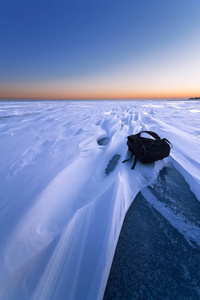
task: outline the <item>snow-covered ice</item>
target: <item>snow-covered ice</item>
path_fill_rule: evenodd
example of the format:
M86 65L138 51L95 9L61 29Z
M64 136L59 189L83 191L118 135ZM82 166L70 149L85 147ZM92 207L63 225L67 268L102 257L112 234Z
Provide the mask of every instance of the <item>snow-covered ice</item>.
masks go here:
M200 201L200 101L166 101L162 100L150 101L85 101L0 101L0 186L1 190L0 213L0 299L102 299L119 235L125 215L133 200L139 191L152 184L156 179L160 170L168 163L172 163L185 178L196 197ZM131 169L132 162L120 163L128 156L126 142L127 135L138 132L142 130L152 130L163 138L167 138L173 145L170 156L153 164L143 165L138 162L134 170ZM191 229L186 227L181 231L181 221L177 226L187 239ZM151 201L156 202L152 195Z

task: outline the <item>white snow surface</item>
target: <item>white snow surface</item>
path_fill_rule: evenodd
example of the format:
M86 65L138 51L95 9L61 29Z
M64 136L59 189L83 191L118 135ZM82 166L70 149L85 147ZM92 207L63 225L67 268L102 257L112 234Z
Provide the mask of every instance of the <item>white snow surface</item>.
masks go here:
M163 100L149 101L80 101L0 101L0 238L0 299L32 299L36 300L55 299L102 299L120 231L126 212L139 191L156 180L158 173L168 162L172 162L188 183L199 201L200 198L200 101L167 101ZM153 164L143 165L138 162L134 170L130 170L133 162L120 163L128 156L126 141L128 135L137 133L142 130L153 130L162 138L167 138L173 145L170 156ZM105 169L114 155L119 155L120 159L114 169L107 176ZM102 145L98 145L98 139L107 138Z

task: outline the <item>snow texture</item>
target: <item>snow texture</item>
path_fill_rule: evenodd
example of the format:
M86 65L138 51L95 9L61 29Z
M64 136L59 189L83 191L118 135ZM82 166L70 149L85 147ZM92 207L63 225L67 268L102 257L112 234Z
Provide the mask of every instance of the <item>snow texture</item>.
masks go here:
M58 299L102 299L107 281L119 235L125 215L136 195L142 190L145 198L145 187L153 185L161 169L170 162L184 177L196 197L200 201L200 126L200 101L160 101L7 101L0 101L0 178L1 190L0 213L0 299L31 299L35 300ZM131 170L132 160L124 164L120 163L129 155L126 144L127 135L137 133L142 130L152 130L163 138L167 138L173 145L170 157L145 166L138 162L134 170ZM182 227L183 221L174 220L168 216L171 221L171 225L176 227L189 243L191 231L190 225ZM153 193L149 201L157 203ZM198 239L199 233L193 233L193 240ZM171 213L166 208L164 217ZM160 206L155 209L163 210Z

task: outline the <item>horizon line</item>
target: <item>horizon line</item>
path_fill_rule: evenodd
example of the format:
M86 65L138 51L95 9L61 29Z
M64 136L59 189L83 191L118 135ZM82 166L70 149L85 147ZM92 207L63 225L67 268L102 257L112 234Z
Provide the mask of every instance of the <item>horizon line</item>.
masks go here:
M158 97L104 97L73 97L75 98L69 97L65 97L67 98L61 97L56 98L56 97L22 97L0 97L0 101L3 100L154 100L164 99L166 100L185 99L199 99L200 97L176 97L178 96L172 97L160 97L156 96Z

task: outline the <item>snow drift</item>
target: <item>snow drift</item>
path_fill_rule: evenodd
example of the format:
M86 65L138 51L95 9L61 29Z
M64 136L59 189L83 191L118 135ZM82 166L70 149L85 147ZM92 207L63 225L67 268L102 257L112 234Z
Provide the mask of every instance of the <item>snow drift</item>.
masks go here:
M137 193L156 179L160 170L169 162L183 175L196 197L200 200L199 188L200 184L200 127L200 101L38 101L6 102L0 101L0 179L1 183L0 222L0 299L102 299L121 227L126 213ZM126 136L143 130L153 130L162 138L167 138L173 145L170 157L149 165L143 165L138 162L134 170L131 170L131 163L121 164L127 155Z

